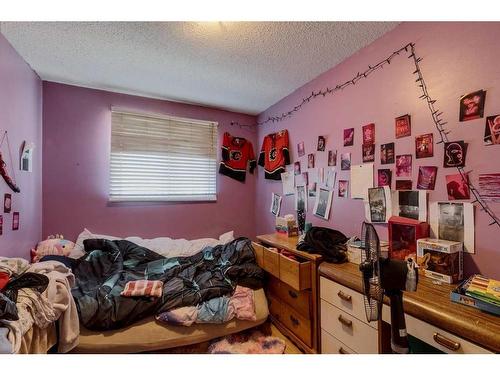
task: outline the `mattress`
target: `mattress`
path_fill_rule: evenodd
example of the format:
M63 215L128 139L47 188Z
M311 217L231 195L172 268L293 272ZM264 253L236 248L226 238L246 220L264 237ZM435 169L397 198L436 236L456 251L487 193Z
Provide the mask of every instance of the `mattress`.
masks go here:
M260 325L266 321L269 313L266 297L263 288L255 291L254 297L256 310L256 321L238 320L234 319L224 324L194 324L189 327L169 325L157 322L152 316L125 328L109 331L90 331L81 326L79 345L70 353L136 353L153 351L195 344L203 342Z

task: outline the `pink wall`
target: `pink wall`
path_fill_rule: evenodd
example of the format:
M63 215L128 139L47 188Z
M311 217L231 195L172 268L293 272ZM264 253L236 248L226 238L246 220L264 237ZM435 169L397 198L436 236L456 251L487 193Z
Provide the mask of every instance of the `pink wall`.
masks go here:
M135 203L121 204L108 202L108 184L111 120L111 105L133 110L215 121L219 122L219 137L221 141L224 130L245 137L255 143L256 133L230 126L230 121L237 121L246 124L255 122L255 117L231 112L184 104L108 92L48 82L43 82L44 155L43 198L43 236L61 232L67 239L74 239L86 227L93 232L125 236L135 235L145 237L163 236L193 238L217 236L225 231L235 230L235 235L253 236L255 232L255 221L254 201L256 176L249 175L245 184L218 174L218 201L214 203Z
M262 119L290 110L313 91L345 81L410 42L415 42L417 52L423 59L421 66L432 97L438 100L438 104L449 124L451 139L464 139L469 145L466 168L472 170L471 181L476 184L479 173L500 172L500 146L482 146L485 119L458 123L458 100L462 94L479 89L487 90L485 115L500 114L500 54L497 47L500 36L500 23L404 23L342 63L321 75L271 107L258 117ZM438 165L436 190L429 193L429 201L446 200L445 175L454 173L454 169L443 167L443 145L435 145L435 157L415 160L415 135L433 132L436 140L437 134L426 105L418 98L421 94L415 82L414 67L410 59L401 56L388 66L340 93L310 102L292 118L277 124L265 125L259 129L258 139L260 144L265 134L284 128L289 129L292 161L301 160L302 170L306 168L307 156L298 158L296 146L299 141L305 141L306 153L315 152L318 166L327 167L327 152L315 151L318 135L327 136L327 149L336 149L338 153L338 177L349 180L349 171L340 171L340 152L352 152L352 164L361 164L361 126L372 122L376 123L376 147L375 170L388 167L393 170L393 190L395 186L394 165L380 166L380 144L395 141L396 154L412 153L413 157L413 183L415 189L419 165ZM498 243L500 228L488 225L489 217L476 209L476 254L465 258L465 273L479 272L500 278L500 250ZM359 234L364 215L362 201L338 198L336 191L329 222L312 216L314 198L310 198L307 220L319 225L338 229L349 236ZM257 233L272 232L274 219L269 210L271 192L282 192L281 182L272 182L259 176L256 195L256 217ZM408 113L412 115L412 136L394 141L394 117ZM342 130L355 127L355 142L353 147L343 147ZM282 214L293 213L294 196L283 198ZM377 229L381 238L387 238L387 225L378 225ZM500 204L491 204L492 208L500 215ZM310 175L317 172L317 168L309 171Z
M8 170L12 177L12 166L15 170L15 177L22 192L14 193L0 177L0 194L1 206L0 213L3 217L3 233L0 237L0 256L17 257L29 257L29 250L40 240L42 221L42 155L42 84L39 78L10 45L4 36L0 34L0 135L7 129L14 165L8 165ZM35 143L33 172L19 171L19 157L21 144L26 141ZM3 213L3 201L5 193L12 193L12 213ZM12 231L12 214L15 210L20 212L20 226L18 231ZM7 146L5 142L1 149L5 162L10 164L10 160Z

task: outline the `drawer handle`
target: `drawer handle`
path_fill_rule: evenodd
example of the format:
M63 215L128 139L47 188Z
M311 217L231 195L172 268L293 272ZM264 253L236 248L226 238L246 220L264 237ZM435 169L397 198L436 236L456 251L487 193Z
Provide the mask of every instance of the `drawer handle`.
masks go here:
M347 350L346 352L341 346L338 350L338 353L341 354L348 354Z
M297 319L291 315L290 314L290 319L292 323L294 326L298 326L299 324L299 320Z
M351 295L345 294L345 293L341 291L340 290L337 294L339 298L345 301L350 302L352 299Z
M338 318L339 321L344 325L348 327L352 327L352 321L347 319L341 315L339 315Z
M290 297L295 299L298 298L298 294L295 292L291 290L288 290L288 293Z
M460 347L460 343L454 341L436 332L433 334L433 338L435 342L453 351L457 351Z

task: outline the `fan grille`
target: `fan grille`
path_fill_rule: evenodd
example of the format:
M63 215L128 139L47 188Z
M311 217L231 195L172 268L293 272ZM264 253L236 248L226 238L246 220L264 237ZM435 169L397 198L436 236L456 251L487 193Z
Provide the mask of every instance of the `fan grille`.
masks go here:
M383 289L381 288L380 277L380 266L379 262L380 256L380 245L378 236L372 224L367 223L363 223L362 230L363 251L362 253L364 301L366 316L368 321L375 321L379 319L380 315L383 297Z

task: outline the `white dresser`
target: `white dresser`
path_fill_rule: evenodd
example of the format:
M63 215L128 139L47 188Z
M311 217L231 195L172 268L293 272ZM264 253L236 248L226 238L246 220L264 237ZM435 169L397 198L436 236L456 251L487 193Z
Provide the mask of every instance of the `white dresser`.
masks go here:
M377 322L367 322L365 314L363 295L356 291L324 277L320 277L320 302L321 324L321 352L328 354L346 354L350 353L371 354L375 354L379 352L378 347L378 326Z

